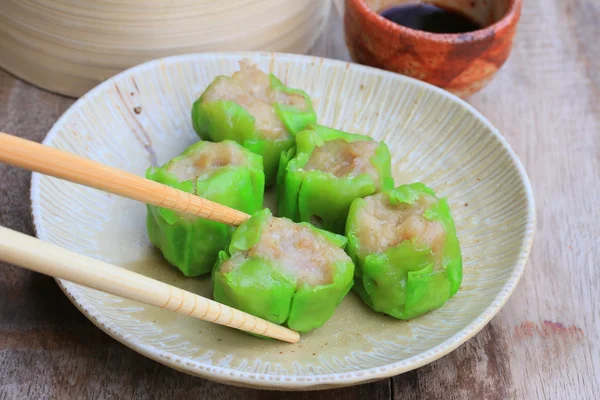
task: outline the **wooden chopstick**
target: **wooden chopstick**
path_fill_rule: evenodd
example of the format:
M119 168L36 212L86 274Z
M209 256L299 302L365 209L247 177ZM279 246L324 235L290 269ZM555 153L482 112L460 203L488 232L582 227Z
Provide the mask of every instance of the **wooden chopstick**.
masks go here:
M191 316L203 320L293 343L299 340L298 333L249 314L161 282L110 264L68 251L52 244L0 227L0 259L31 270L66 280L115 295ZM231 225L238 225L248 219L250 215L202 198L106 165L50 147L0 132L0 162L59 178L143 202Z
M295 344L299 339L299 333L249 314L181 289L116 266L66 250L60 247L0 226L0 260L28 269L118 296L197 318L206 321L284 341Z
M97 162L63 151L5 133L0 132L0 162L69 181L146 203L231 225L238 225L248 219L249 215L240 211L222 205L197 196Z

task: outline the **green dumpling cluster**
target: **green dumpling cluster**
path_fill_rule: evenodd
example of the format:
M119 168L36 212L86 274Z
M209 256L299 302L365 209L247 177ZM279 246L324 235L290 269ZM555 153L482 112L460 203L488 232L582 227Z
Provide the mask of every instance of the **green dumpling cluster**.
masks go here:
M305 92L287 87L274 76L266 74L247 62L242 62L240 70L229 76L218 76L192 105L193 128L202 140L162 167L148 169L148 178L248 213L253 216L237 228L148 205L147 227L151 242L162 251L165 258L189 277L211 273L215 300L301 332L323 326L352 287L369 307L399 319L410 319L439 307L457 292L462 280L462 257L454 225L447 202L421 183L394 187L390 153L386 145L367 136L349 133L317 124L311 100ZM262 207L265 187L275 184L277 216Z

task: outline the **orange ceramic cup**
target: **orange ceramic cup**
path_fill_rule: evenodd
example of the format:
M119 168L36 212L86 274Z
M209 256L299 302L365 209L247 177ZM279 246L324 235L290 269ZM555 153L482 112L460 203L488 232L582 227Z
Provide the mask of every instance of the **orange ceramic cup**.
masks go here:
M522 0L436 0L430 2L443 7L460 11L485 28L471 32L456 34L439 34L416 30L396 24L382 17L377 13L395 6L419 2L407 0L346 0L344 21L346 42L352 58L356 62L410 76L430 83L454 93L462 97L466 97L482 89L493 77L509 56L516 28L521 12Z

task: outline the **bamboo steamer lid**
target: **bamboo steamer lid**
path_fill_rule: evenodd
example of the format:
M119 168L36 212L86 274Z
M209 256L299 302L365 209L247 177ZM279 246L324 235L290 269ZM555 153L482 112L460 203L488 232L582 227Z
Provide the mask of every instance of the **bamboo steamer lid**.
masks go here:
M24 80L48 90L70 96L80 96L102 81L131 66L153 59L178 54L215 51L254 50L306 53L319 36L330 12L331 0L80 0L3 0L0 9L0 66Z

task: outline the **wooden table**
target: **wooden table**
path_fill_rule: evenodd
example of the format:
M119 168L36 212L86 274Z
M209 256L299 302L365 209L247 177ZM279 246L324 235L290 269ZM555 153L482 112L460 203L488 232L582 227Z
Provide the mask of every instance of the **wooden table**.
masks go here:
M386 380L351 388L321 392L285 394L230 387L179 373L133 352L94 327L63 295L52 279L6 265L0 266L0 399L110 398L163 399L195 398L236 399L248 398L419 399L503 399L507 398L546 399L600 399L600 39L600 3L596 0L527 0L512 57L490 86L468 100L499 128L523 162L532 181L538 205L538 227L529 265L517 290L502 311L479 334L451 354L423 368ZM40 142L55 121L74 100L39 90L0 70L0 129ZM29 196L29 173L0 164L0 224L32 235ZM338 15L332 15L329 29L312 53L333 58L349 59L342 38L342 27Z

